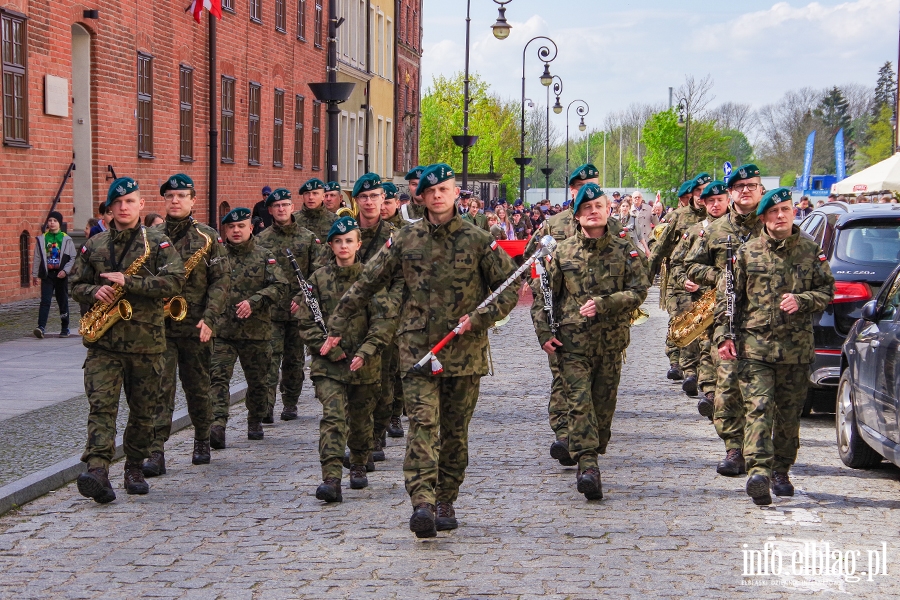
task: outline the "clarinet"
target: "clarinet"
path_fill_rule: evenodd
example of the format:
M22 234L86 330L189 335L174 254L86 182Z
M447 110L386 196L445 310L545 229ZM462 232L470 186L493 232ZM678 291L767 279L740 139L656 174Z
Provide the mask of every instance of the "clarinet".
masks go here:
M540 260L535 262L535 267L539 274L540 280L540 285L543 296L544 304L544 309L547 313L550 331L555 338L560 325L556 322L553 307L553 298L549 280L549 275Z
M734 262L734 253L731 241L731 236L728 236L726 250L725 281L725 285L726 307L725 314L728 319L728 332L727 339L735 340L734 327L735 301L734 274L733 266Z
M285 252L291 264L305 297L305 301L312 314L314 320L319 326L327 337L328 333L318 300L313 294L311 288L304 278L297 262L290 249L285 249Z

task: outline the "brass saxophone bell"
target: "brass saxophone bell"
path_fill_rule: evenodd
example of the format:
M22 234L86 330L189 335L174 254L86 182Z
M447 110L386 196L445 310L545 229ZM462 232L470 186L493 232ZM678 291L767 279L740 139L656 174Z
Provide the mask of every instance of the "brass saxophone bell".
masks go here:
M336 215L339 217L349 216L355 219L358 219L359 209L358 204L354 198L350 198L350 207L342 207L337 210Z
M187 316L188 308L186 300L181 296L175 296L164 303L164 312L165 316L175 321L182 321Z
M133 314L133 310L131 304L127 300L123 299L117 303L117 308L118 312L121 319L127 321L132 319Z
M631 326L635 326L640 325L646 322L650 317L649 313L645 310L641 308L637 308L632 312L631 319Z

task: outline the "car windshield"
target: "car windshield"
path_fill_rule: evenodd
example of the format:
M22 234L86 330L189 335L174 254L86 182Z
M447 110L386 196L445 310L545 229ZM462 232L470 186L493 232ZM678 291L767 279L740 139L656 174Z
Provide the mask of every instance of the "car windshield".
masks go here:
M900 258L900 223L884 223L880 224L867 223L857 226L851 226L843 231L839 237L835 253L838 259L858 264L877 263L885 263L896 264Z

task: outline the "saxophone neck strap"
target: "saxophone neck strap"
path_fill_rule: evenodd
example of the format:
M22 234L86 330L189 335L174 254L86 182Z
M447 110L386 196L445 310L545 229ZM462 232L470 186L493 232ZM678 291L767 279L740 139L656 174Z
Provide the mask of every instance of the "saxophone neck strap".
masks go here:
M143 232L144 229L142 225L138 225L132 233L125 246L121 254L117 258L115 250L115 236L110 234L108 244L110 260L112 264L112 271L124 271L122 263L133 245L139 232Z

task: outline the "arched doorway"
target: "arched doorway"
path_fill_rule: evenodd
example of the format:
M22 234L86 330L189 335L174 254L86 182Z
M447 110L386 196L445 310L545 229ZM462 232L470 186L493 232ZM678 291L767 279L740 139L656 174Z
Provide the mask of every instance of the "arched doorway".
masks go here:
M89 32L80 24L73 24L71 28L72 32L72 105L73 157L76 167L73 173L74 222L72 227L76 231L83 229L87 222L93 215L95 205L93 190L92 170L93 166L92 152L91 93L91 40Z

